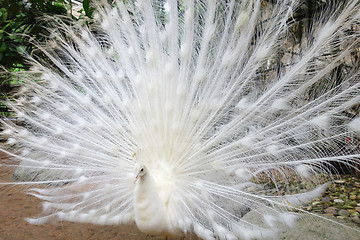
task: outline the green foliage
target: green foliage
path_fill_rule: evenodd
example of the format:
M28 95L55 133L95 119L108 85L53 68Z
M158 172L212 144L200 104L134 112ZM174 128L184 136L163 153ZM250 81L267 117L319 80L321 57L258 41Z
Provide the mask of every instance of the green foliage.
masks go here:
M0 67L8 70L3 72L0 68L0 101L7 98L8 93L13 91L14 86L19 84L17 80L15 81L9 72L13 72L30 69L28 65L23 53L31 53L35 46L29 40L32 38L39 42L41 42L45 40L48 33L46 29L46 23L43 19L47 16L52 16L56 15L69 16L75 19L77 18L73 16L73 6L71 0L66 1L64 0L0 0ZM6 107L0 102L0 113L6 111ZM83 10L79 10L79 17L83 17L88 13L82 14Z
M91 6L91 1L89 0L83 0L83 9L86 15L87 16L92 17L93 13L95 9L92 7Z
M53 1L55 0L30 0L26 1L18 0L0 0L0 5L3 6L0 10L0 65L1 65L7 68L13 67L17 64L23 64L25 68L27 67L23 58L22 53L25 51L29 52L32 48L31 44L28 40L29 35L41 41L45 32L43 23L37 19L46 14L54 14L63 15L67 13L67 9L63 0Z

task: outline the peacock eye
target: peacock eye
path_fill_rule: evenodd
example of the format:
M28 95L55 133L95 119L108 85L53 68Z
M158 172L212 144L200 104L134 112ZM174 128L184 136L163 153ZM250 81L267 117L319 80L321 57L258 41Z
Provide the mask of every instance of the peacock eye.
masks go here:
M144 168L140 168L142 169L139 171L143 172Z

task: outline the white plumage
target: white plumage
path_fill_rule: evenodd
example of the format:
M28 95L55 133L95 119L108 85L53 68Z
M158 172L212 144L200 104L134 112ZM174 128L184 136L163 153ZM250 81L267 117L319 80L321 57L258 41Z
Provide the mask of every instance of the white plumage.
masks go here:
M162 11L161 1L118 1L111 7L97 5L93 32L84 26L69 27L61 23L52 30L47 47L39 47L52 64L31 57L33 67L31 71L21 75L24 82L15 99L7 103L22 122L22 126L3 121L5 127L1 134L7 141L2 150L21 161L17 175L35 173L34 183L46 183L30 190L31 194L44 200L43 216L27 220L31 223L41 224L54 219L99 224L119 224L135 222L142 232L159 235L182 235L193 232L202 239L246 239L275 237L281 228L294 225L296 216L291 210L321 194L327 185L321 185L305 193L283 196L274 196L273 192L267 192L260 180L267 176L277 189L278 180L287 181L295 176L316 184L318 174L331 170L330 162L340 162L352 166L359 161L360 154L358 144L346 142L346 138L358 139L359 117L347 116L343 113L360 102L360 85L358 73L349 71L336 86L329 88L324 82L331 82L330 73L349 60L349 56L359 42L359 30L348 32L351 27L357 29L360 14L358 1L349 1L321 16L306 42L296 48L296 57L286 53L290 40L289 25L297 0L276 1L272 4L260 0L226 1L168 0L169 10ZM258 213L261 224L246 217L249 212ZM280 51L285 65L276 64Z
M137 168L138 172L135 181L138 181L135 188L134 206L135 216L135 223L141 231L149 234L160 235L166 235L181 236L182 234L181 229L171 224L171 221L177 216L173 216L172 208L169 208L170 197L172 189L171 182L166 186L164 183L164 178L159 179L162 182L155 183L152 177L148 171L145 165L141 165Z

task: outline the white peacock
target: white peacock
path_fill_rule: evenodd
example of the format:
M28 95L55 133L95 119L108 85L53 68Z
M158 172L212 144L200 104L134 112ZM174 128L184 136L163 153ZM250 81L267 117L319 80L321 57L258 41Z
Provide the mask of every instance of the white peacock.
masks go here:
M7 104L22 122L22 127L3 120L4 129L0 135L8 140L2 150L21 163L16 171L18 175L36 173L32 181L14 183L21 185L41 184L30 190L31 194L43 200L43 216L27 220L31 223L40 224L54 220L110 224L136 223L140 230L148 234L177 236L193 232L202 239L267 239L275 237L280 230L295 223L297 207L321 194L328 185L316 182L322 173L330 173L332 162L340 162L352 166L359 162L360 153L357 143L343 143L346 138L358 139L360 118L343 114L360 102L360 84L358 72L349 70L340 83L334 87L324 87L332 72L347 60L359 43L359 32L348 30L359 23L360 17L358 1L343 1L338 8L329 7L327 14L321 15L309 36L307 44L298 45L294 56L286 55L291 17L298 4L295 0L273 1L251 0L208 1L192 0L168 0L169 10L164 10L165 2L148 0L128 1L115 0L113 6L98 4L92 31L86 26L68 26L59 22L56 28L50 28L51 36L47 45L38 47L51 63L29 56L33 66L31 71L21 75L24 85ZM280 182L296 177L314 184L314 188L302 193L280 196L263 187L270 185L259 180L266 176L277 191ZM286 64L277 64L280 51ZM3 159L3 165L14 164ZM255 220L248 217L252 214L256 214ZM314 95L314 89L323 88Z

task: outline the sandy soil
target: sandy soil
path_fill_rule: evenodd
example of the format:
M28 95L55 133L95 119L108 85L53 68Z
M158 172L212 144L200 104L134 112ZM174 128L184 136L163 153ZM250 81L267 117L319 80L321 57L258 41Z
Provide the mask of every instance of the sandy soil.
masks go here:
M21 187L5 186L0 186L0 240L46 239L52 240L69 239L77 240L78 239L87 239L91 240L100 239L127 239L131 240L146 239L163 239L159 237L148 236L138 231L135 225L107 226L98 226L90 224L86 224L66 222L60 222L57 224L35 225L31 225L26 222L24 218L35 216L41 212L41 201L34 197L25 194ZM12 174L0 168L0 180L11 181Z
M24 218L37 216L41 211L41 201L34 197L27 195L21 187L8 186L0 185L0 240L25 240L30 239L34 240L38 239L45 240L65 240L69 239L74 240L120 239L133 240L137 240L146 239L150 240L155 239L164 239L163 237L149 236L140 232L135 225L105 226L100 226L88 224L65 222L60 222L56 224L36 225L29 225ZM354 231L349 232L341 226L336 225L331 226L328 221L320 221L316 218L305 218L299 221L295 229L285 231L280 235L280 239L299 239L297 240L306 239L342 239L351 240L360 239L360 232ZM7 171L3 168L0 168L0 179L3 181L12 181L12 171ZM194 240L199 239L193 235L186 237L186 240ZM351 226L357 228L357 225ZM170 237L169 240L175 240Z

